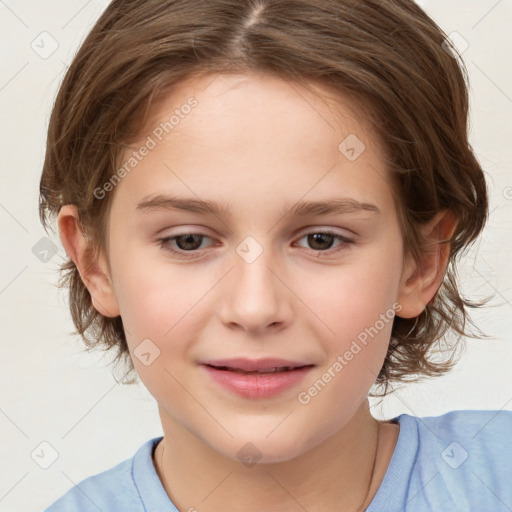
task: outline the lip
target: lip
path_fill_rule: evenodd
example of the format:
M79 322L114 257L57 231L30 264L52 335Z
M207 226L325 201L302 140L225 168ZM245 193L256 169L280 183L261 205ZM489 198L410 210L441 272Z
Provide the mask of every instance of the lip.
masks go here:
M236 358L231 359L211 360L201 362L204 365L219 367L225 367L247 371L255 371L270 368L279 368L290 367L295 368L309 365L312 363L294 361L276 358L262 358L258 359Z
M297 385L315 365L307 363L274 358L252 359L237 358L239 359L214 360L202 362L201 366L213 381L232 392L246 398L257 399L269 398L277 395ZM286 371L270 373L242 373L274 368L284 368L287 367L292 368Z

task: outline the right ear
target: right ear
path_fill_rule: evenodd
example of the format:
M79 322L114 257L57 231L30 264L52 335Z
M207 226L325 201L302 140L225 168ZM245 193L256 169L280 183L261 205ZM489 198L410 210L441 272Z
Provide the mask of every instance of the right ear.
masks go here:
M75 264L82 280L90 294L94 308L105 317L116 317L120 315L119 307L114 290L106 259L102 251L98 257L93 257L92 247L82 229L76 205L63 205L60 210L58 216L58 224L60 239L68 256Z

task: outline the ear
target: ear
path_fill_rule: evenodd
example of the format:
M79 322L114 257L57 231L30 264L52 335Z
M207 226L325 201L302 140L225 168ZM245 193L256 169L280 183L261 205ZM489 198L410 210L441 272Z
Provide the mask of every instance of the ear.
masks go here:
M80 274L81 279L91 295L93 306L102 315L108 317L118 317L120 313L105 255L102 253L94 258L91 244L82 229L76 206L72 205L63 205L60 210L58 216L58 225L60 238L67 254L75 264Z
M403 306L398 316L404 318L414 318L420 315L427 305L434 297L442 282L445 274L450 252L450 243L440 243L451 238L457 226L457 219L451 210L444 210L437 213L434 218L420 228L428 243L421 262L417 264L409 254L403 271L397 301Z

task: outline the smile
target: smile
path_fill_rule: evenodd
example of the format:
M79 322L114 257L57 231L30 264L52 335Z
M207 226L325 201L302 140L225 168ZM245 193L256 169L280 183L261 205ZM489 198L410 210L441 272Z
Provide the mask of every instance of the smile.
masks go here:
M274 397L296 386L301 382L315 365L281 366L267 366L249 370L235 366L231 366L207 364L202 364L201 366L212 381L223 389L240 396L251 399L262 399Z

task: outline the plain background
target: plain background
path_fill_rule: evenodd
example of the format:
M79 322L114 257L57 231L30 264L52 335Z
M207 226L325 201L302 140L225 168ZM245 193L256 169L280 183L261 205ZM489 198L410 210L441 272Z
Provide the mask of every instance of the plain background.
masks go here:
M39 222L37 210L39 180L44 156L46 130L51 107L59 84L77 48L108 2L104 0L76 1L63 0L29 1L0 0L1 59L0 76L0 141L2 170L0 174L0 333L2 350L0 380L0 512L41 511L81 479L109 468L132 455L143 442L162 434L155 401L143 386L122 386L117 382L108 363L112 356L84 352L79 338L71 334L73 327L67 307L66 292L56 290L57 267L66 255L56 235L50 237L58 252L52 256L51 247ZM510 120L512 113L512 69L509 58L512 42L512 3L507 0L427 0L420 3L440 25L458 43L469 71L471 84L471 142L487 174L491 196L491 215L484 235L465 256L459 273L463 292L475 300L493 294L489 307L472 314L475 321L492 338L481 341L470 340L458 365L451 374L402 389L380 403L372 399L374 416L385 420L402 413L427 416L458 409L512 409L512 273L509 266L512 249L512 150ZM50 55L43 54L52 50L53 39L59 47ZM46 263L41 252L49 248Z

